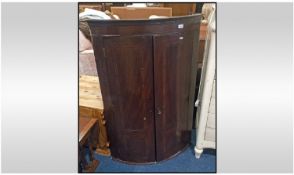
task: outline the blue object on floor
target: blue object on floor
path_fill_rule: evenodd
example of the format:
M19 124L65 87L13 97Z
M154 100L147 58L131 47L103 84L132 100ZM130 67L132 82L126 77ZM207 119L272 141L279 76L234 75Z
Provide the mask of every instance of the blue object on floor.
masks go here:
M195 143L194 143L181 153L171 159L161 162L155 164L139 165L134 165L128 164L113 160L111 157L102 156L97 154L95 156L100 162L99 166L96 170L96 172L209 172L213 173L216 172L216 151L212 149L205 149L200 158L201 159L196 159L194 153L194 147ZM192 135L192 141L195 142L195 130Z

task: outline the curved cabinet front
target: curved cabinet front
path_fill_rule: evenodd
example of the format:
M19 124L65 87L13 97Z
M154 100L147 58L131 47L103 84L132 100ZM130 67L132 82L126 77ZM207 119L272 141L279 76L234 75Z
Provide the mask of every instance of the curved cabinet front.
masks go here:
M195 89L196 71L196 51L198 47L198 39L201 15L192 15L190 16L163 19L145 20L91 20L87 21L90 27L94 51L104 105L104 112L110 143L110 147L113 158L123 161L133 163L145 163L161 161L169 158L181 151L190 143L192 125L193 105Z

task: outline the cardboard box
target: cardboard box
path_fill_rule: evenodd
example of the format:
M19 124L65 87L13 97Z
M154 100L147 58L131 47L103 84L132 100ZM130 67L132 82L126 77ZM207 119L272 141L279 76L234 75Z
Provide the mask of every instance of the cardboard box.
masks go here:
M178 3L174 3L174 2L172 3L164 3L164 7L169 7L173 9L172 11L172 15L175 16L182 16L191 15L191 14L195 13L196 9L196 3L190 3L192 2L186 3L182 3L184 2Z
M111 12L119 16L120 19L150 19L148 18L152 15L162 16L166 16L171 17L172 15L172 8L166 7L111 7Z

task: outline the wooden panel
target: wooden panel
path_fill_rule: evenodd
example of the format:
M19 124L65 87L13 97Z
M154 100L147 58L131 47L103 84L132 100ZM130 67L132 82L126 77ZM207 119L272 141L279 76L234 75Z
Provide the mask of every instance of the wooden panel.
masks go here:
M205 24L201 23L200 28L199 42L198 51L198 63L197 61L198 67L200 67L201 68L203 63L204 55L205 44L206 40L207 30L207 24Z
M190 77L193 46L192 41L190 38L193 37L193 32L184 34L178 33L174 33L162 35L156 35L154 38L154 80L156 89L155 94L156 122L156 137L157 159L159 161L171 156L183 148L189 143L190 137L190 131L191 129L188 121L189 115L188 113L189 107Z
M102 95L101 93L99 80L97 76L87 76L83 75L85 76L80 76L79 81L79 106L83 106L85 107L92 108L100 110L103 110L103 106Z
M90 118L95 118L93 117L94 113L93 115L93 109L87 108L89 107L79 106L79 117Z
M84 142L86 141L85 138L88 133L89 135L89 130L97 123L97 119L94 119L81 117L79 119L79 142Z
M152 15L164 16L168 16L168 17L172 16L172 10L171 8L159 7L142 7L138 8L132 7L111 7L111 12L119 16L120 19L150 19L148 18Z
M78 160L79 168L79 172L94 172L98 165L99 165L99 161L94 157L94 148L97 143L97 136L98 132L97 119L93 119L89 118L79 117L79 151ZM88 156L86 156L86 148L88 148L89 149ZM89 157L89 161L87 161L87 157Z
M103 37L103 45L104 55L103 60L96 60L99 62L105 67L105 77L107 77L109 95L109 101L105 103L106 110L111 111L111 115L106 118L109 123L108 127L114 127L115 129L109 129L111 138L111 149L114 157L124 161L143 162L150 162L155 161L155 148L153 126L154 128L153 100L153 86L152 37L148 36L120 37L110 36L108 37Z
M181 16L190 15L194 13L195 13L196 9L196 3L164 3L164 7L171 7L172 9L172 16Z
M86 76L84 75L79 77L79 117L84 117L98 119L98 131L99 129L98 138L98 143L96 151L96 153L109 156L110 155L109 144L108 138L105 125L106 123L104 119L103 112L103 104L101 92L100 87L99 80L97 76Z
M159 34L169 32L178 32L180 23L186 26L180 30L183 31L181 32L194 30L195 34L196 32L199 37L199 28L201 16L199 15L193 15L189 16L169 18L163 18L148 20L149 19L143 20L88 20L87 22L90 28L92 37L94 38L93 45L96 43L97 48L94 48L95 56L96 57L104 53L98 50L99 44L101 42L98 37L104 35L116 35L120 36L133 35L148 35ZM197 42L199 38L198 36L196 41L195 38L190 38ZM195 44L194 48L198 48Z

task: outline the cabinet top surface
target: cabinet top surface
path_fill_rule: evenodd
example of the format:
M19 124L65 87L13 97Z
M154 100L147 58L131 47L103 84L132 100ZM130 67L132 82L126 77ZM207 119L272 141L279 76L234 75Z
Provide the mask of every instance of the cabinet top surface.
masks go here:
M201 19L201 15L197 14L192 15L184 16L177 17L163 18L154 19L126 20L87 20L87 22L91 31L91 37L100 36L117 36L138 35L147 35L162 34L174 32L180 32L182 33L186 31L199 31L200 23ZM94 43L95 46L95 40Z
M180 16L176 16L164 18L146 19L122 19L118 20L114 19L108 20L94 19L90 19L82 20L90 23L95 23L99 24L99 23L103 24L108 23L143 23L153 23L164 22L168 22L180 20L199 19L200 21L201 17L201 14L192 14L194 15Z

